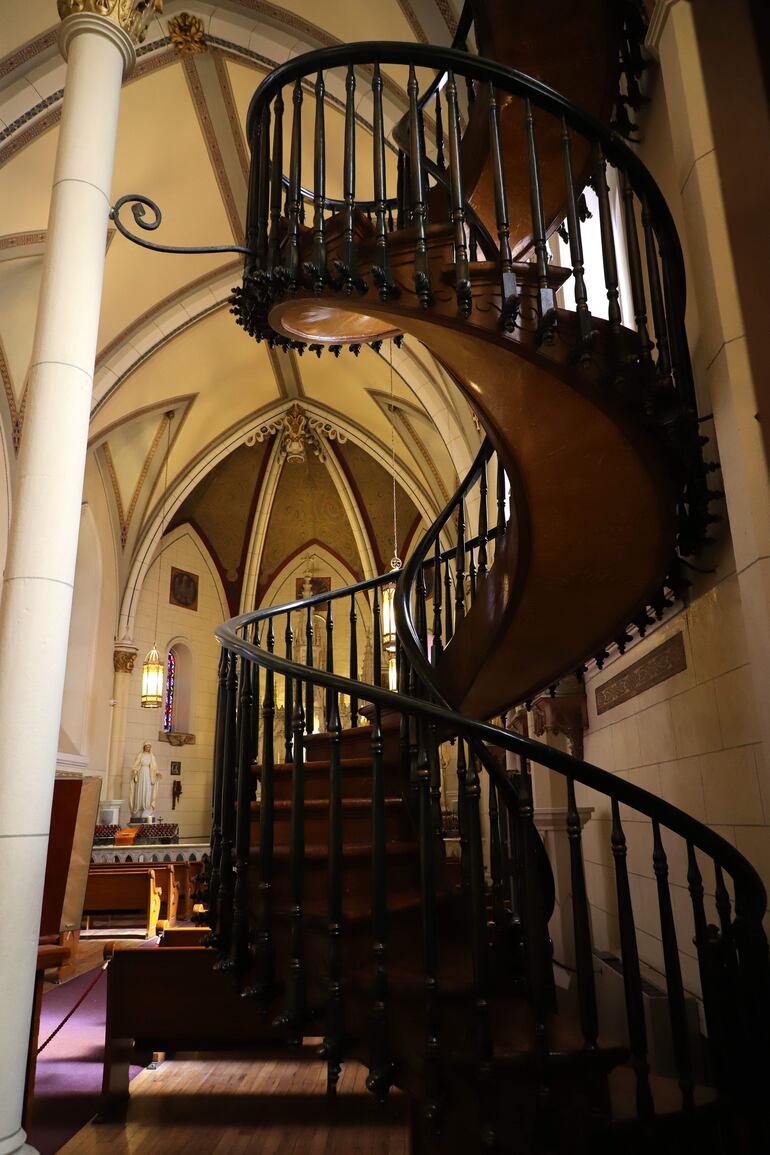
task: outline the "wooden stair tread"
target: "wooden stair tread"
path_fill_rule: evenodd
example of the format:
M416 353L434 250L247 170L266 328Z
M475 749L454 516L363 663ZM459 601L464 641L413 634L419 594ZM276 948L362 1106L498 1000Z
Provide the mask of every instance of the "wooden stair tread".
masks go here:
M344 757L340 759L340 770L346 770L371 769L371 756ZM304 764L306 771L309 767L312 771L323 770L329 771L331 761L328 757L315 760L307 761ZM277 774L292 774L295 765L290 762L275 762L272 771ZM255 762L251 766L252 772L261 773L262 764ZM353 731L344 731L348 734Z
M406 842L394 841L385 844L388 857L405 857L418 855L418 845L414 842ZM347 859L364 858L370 858L372 853L372 843L351 843L343 846L343 857ZM303 851L304 859L310 859L323 860L328 858L328 846L324 844L305 844ZM291 848L287 846L276 846L273 853L276 860L286 860L290 858ZM259 847L250 847L250 861L258 860L260 854Z
M341 803L343 811L368 810L373 806L370 798L342 798ZM305 798L304 803L305 812L316 812L327 813L329 808L329 798L311 799ZM276 811L282 812L286 811L291 812L292 804L291 800L275 800L273 804ZM385 808L396 808L403 805L403 800L400 796L386 797L384 801ZM261 800L252 800L250 809L252 813L259 813L261 809Z

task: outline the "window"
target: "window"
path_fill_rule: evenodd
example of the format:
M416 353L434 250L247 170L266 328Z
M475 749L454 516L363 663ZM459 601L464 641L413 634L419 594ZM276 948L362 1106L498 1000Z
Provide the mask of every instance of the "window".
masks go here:
M164 713L164 723L163 727L165 732L171 732L174 728L174 707L175 685L175 674L176 660L172 650L167 656Z

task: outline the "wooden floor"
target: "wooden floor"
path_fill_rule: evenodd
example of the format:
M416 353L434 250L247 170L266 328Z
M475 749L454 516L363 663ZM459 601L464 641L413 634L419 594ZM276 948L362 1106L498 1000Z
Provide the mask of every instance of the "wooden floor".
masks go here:
M394 1155L408 1155L407 1100L393 1093L387 1106L381 1109L365 1088L366 1069L354 1062L344 1065L336 1100L331 1105L326 1101L326 1066L315 1058L315 1047L305 1047L299 1052L286 1052L258 1059L234 1056L177 1057L161 1064L156 1071L145 1070L131 1082L130 1104L126 1123L89 1123L60 1150L59 1155L236 1155Z

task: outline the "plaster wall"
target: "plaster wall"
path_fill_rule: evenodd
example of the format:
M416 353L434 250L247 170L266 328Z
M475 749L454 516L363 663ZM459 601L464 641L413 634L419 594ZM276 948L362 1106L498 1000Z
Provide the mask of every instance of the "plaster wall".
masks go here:
M214 636L214 628L228 617L224 594L212 561L199 538L189 527L184 526L163 538L161 555L150 566L142 588L136 617L134 641L138 649L138 657L130 681L125 740L122 760L123 784L120 795L125 801L121 814L122 820L128 821L128 788L130 769L144 742L151 742L160 774L155 815L163 821L179 823L181 837L209 839L210 826L213 738L216 700L219 647ZM155 620L158 589L160 593L157 635L158 649L163 656L174 643L183 642L192 654L189 694L189 731L195 734L195 744L175 747L157 738L163 727L162 709L151 710L140 707L142 659L155 642ZM169 604L171 566L199 575L198 609L194 611ZM181 762L182 796L172 812L170 765L172 760Z

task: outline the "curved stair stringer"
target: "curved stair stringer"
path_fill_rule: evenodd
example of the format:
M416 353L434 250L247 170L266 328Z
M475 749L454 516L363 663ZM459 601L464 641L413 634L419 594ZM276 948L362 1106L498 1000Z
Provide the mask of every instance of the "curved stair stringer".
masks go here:
M580 365L572 357L574 314L560 311L556 339L549 345L538 345L536 332L518 328L509 336L498 329L499 293L494 283L476 296L477 306L469 320L456 318L452 288L424 311L410 290L411 268L406 243L392 264L402 292L396 301L341 296L328 289L320 297L301 289L272 308L269 322L278 332L329 343L357 317L373 331L407 332L422 342L447 368L486 429L512 482L512 516L504 541L468 615L447 648L437 671L446 699L456 708L477 718L491 717L569 672L622 631L662 585L675 550L677 491L676 467L666 457L662 435L645 420L639 404L632 410L612 385L618 360L617 341L606 325L598 320L591 359ZM440 254L441 230L434 230L432 256ZM634 381L634 366L625 366L626 385ZM523 280L523 292L535 290Z

